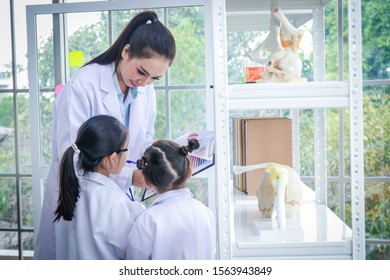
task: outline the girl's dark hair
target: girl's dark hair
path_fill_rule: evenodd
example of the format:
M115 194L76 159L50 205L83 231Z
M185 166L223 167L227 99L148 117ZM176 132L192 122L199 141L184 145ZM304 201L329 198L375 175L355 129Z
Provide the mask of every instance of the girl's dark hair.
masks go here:
M150 58L156 55L156 54L164 57L172 62L176 53L176 49L175 40L169 29L160 22L156 13L152 11L145 11L138 14L129 22L120 35L110 48L98 56L87 63L86 65L94 63L103 64L108 64L115 61L115 68L117 67L119 62L122 58L121 54L124 47L130 43L129 54L130 57L146 58Z
M128 137L127 129L120 121L113 117L108 115L98 115L90 118L81 125L78 131L75 143L75 147L78 154L78 168L82 171L82 175L89 171L94 171L96 167L104 157L113 153L118 152L126 145ZM70 221L74 217L74 213L77 201L79 197L80 187L78 178L75 172L73 159L75 150L71 145L64 153L60 163L59 186L59 194L57 208L55 211L55 217L54 221L58 221L61 217L65 220Z
M168 140L160 140L155 142L148 148L146 150L142 159L137 161L137 167L141 170L147 181L157 188L160 193L173 189L179 188L183 185L187 178L190 166L189 160L186 155L199 147L199 142L195 139L188 139L188 146L180 146L175 142Z

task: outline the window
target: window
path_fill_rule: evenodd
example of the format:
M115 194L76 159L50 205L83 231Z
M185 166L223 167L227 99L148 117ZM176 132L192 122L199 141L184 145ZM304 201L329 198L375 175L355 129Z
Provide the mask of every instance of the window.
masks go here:
M49 165L51 158L51 118L56 86L70 78L80 66L106 49L119 34L124 26L139 10L131 10L54 14L37 14L36 19L38 54L37 58L38 84L39 120L41 131L37 133L39 140L31 143L42 162L32 167L30 145L33 133L30 128L29 93L27 79L17 80L20 90L8 86L0 90L0 105L1 109L0 138L1 162L0 169L0 243L0 254L6 258L17 258L22 259L32 257L34 246L34 215L33 209L34 201L32 173L34 168L38 168L41 177L38 183L40 187L39 192L43 194ZM155 84L158 106L158 114L155 130L155 139L167 138L172 139L190 130L208 128L206 95L204 11L203 7L149 8L158 14L160 20L172 31L177 43L177 57L165 76ZM5 20L3 37L9 37L11 42L7 58L11 59L13 50L17 55L17 59L27 57L27 39L11 41L11 29L15 15L15 10L12 18L9 17L10 7L1 11ZM208 178L200 176L191 179L190 187L202 202L209 204ZM8 61L9 67L0 73L1 84L12 83L13 68L18 77L27 72L27 63L20 65L15 61ZM25 5L46 4L51 2L26 1ZM26 46L20 46L18 42L24 42ZM21 16L25 23L26 15ZM27 37L25 28L23 35Z

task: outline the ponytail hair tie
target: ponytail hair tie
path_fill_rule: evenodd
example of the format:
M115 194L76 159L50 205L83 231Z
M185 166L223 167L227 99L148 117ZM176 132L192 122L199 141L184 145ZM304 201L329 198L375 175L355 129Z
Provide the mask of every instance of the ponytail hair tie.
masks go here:
M189 155L188 154L188 153L192 153L195 150L199 148L200 144L198 140L196 139L188 139L188 144L189 145L180 147L180 152L185 156Z
M143 170L146 169L146 168L149 164L145 157L140 158L142 159L138 159L136 165L139 170Z
M75 143L71 145L71 146L76 154L80 154L80 151L76 144Z
M185 156L187 156L189 152L188 148L185 146L181 146L180 148L180 152Z
M146 24L150 24L154 23L158 21L158 18L153 18L152 20L148 19L150 20L147 20Z

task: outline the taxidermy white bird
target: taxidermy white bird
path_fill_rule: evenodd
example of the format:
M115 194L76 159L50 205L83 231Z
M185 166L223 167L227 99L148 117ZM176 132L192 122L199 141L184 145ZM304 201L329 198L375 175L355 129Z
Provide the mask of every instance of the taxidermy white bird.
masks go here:
M263 74L263 81L268 82L290 82L299 81L302 71L302 62L297 53L299 45L303 32L292 25L282 11L278 0L271 0L271 12L270 31L267 37L259 47L247 53L247 56L252 60L266 65L266 70ZM263 49L271 52L271 57L268 59L260 57L260 53Z
M287 18L282 12L280 8L281 7L275 7L272 12L273 16L276 17L281 24L280 33L281 37L281 41L282 47L290 47L294 49L298 47L293 44L290 43L297 43L300 38L302 35L302 31L296 28L291 24ZM283 45L284 42L288 42L291 44L289 45Z
M264 163L260 164L245 166L233 166L233 171L235 174L239 174L257 169L265 168L265 171L261 177L260 180L256 195L258 199L258 205L262 218L270 218L273 220L277 220L279 230L286 230L286 218L294 218L298 216L302 200L304 183L301 181L299 176L294 169L288 166L275 163Z
M280 23L273 13L273 10L279 8L279 0L272 0L271 3L271 9L270 7L271 15L269 31L267 36L263 42L259 46L253 50L246 53L246 56L250 58L251 60L265 65L269 58L267 57L261 56L262 51L267 51L272 54L282 50L281 44L279 40L280 27Z

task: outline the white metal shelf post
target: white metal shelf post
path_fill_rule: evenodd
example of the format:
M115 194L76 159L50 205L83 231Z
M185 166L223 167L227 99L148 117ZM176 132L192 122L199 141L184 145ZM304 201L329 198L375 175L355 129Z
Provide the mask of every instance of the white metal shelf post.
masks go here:
M326 124L326 108L316 108L314 111L314 133L315 149L314 153L315 163L315 178L316 204L327 205L327 155ZM314 81L321 82L325 80L325 47L324 7L313 9L313 42L314 64Z
M215 123L216 155L216 201L218 208L217 212L218 228L218 244L219 242L218 255L219 259L231 259L231 228L229 178L230 178L229 171L229 149L228 145L229 134L227 98L227 63L226 40L226 27L225 4L224 0L211 1L213 39L214 69L214 94L215 114L214 119Z
M349 75L350 115L351 161L351 192L353 243L353 259L365 259L365 220L364 197L364 174L363 125L363 100L362 77L362 53L361 30L361 0L350 0L348 4L348 25L349 59Z

